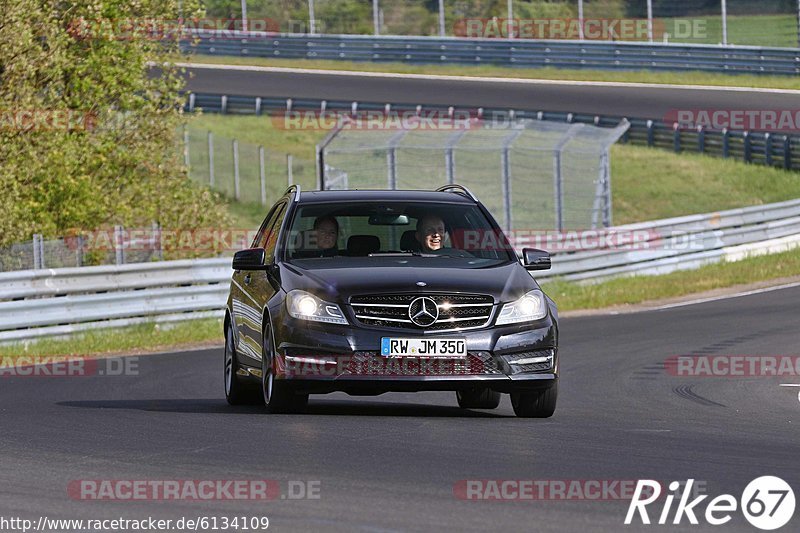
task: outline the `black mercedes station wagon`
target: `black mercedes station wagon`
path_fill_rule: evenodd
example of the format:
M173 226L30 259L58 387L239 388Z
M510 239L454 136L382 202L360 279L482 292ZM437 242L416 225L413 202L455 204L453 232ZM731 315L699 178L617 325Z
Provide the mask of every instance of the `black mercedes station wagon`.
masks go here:
M510 393L515 414L522 417L550 417L556 408L559 361L557 308L527 271L551 268L549 253L525 248L520 259L487 209L465 187L451 185L432 191L363 190L302 192L293 185L268 213L250 248L236 252L225 320L224 378L226 398L230 404L264 402L270 412L298 412L306 407L309 395L342 391L352 395L374 395L396 391L455 391L459 407L470 409L492 409L498 407L501 393Z

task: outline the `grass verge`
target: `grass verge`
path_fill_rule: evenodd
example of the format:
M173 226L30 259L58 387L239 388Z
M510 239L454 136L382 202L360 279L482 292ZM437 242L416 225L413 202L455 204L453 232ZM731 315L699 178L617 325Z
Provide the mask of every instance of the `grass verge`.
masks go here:
M542 283L542 288L558 305L560 311L598 309L616 306L636 304L650 301L676 297L718 289L800 275L800 248L780 253L751 257L735 262L722 262L695 269L654 276L639 276L613 279L605 282L594 284L581 284L560 280L556 280Z
M277 67L352 71L461 76L470 76L553 80L562 81L593 81L608 82L715 86L784 89L800 90L800 78L793 76L766 76L742 74L720 74L697 71L677 72L631 71L611 71L583 69L529 68L514 68L490 65L473 66L461 65L415 65L389 62L381 63L326 60L280 59L230 56L192 55L189 60L196 63ZM176 58L176 61L185 61L185 58Z
M221 345L223 341L222 319L211 318L180 322L164 326L153 323L146 323L123 328L111 329L100 329L61 339L43 339L35 342L10 344L0 346L0 357L4 358L75 355L86 356L95 356L128 353L142 353L163 351L214 343Z

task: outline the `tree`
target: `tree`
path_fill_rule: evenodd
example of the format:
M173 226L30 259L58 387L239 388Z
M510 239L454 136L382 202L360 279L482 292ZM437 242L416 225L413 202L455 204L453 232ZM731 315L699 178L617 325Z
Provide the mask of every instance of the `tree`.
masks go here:
M0 18L0 186L4 194L0 195L0 245L30 239L34 231L54 238L75 229L88 230L117 223L132 227L148 227L153 220L168 228L184 230L227 221L224 209L212 193L191 184L176 151L176 134L184 119L181 109L183 78L179 69L166 59L177 52L177 0L4 0ZM197 13L198 7L192 0L183 0L183 14ZM150 60L161 66L161 74L153 77L147 64Z

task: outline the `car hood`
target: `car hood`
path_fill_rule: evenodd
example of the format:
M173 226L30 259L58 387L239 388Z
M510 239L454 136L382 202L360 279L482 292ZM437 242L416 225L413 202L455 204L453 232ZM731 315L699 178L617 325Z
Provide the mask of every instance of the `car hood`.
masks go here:
M526 292L539 287L537 283L519 263L514 262L483 268L457 268L413 266L374 266L309 267L295 263L281 265L282 286L287 290L298 289L309 291L328 301L347 303L350 297L356 295L394 293L409 293L428 294L435 293L458 294L480 294L493 296L495 303L514 301ZM421 282L426 284L421 287L417 284Z

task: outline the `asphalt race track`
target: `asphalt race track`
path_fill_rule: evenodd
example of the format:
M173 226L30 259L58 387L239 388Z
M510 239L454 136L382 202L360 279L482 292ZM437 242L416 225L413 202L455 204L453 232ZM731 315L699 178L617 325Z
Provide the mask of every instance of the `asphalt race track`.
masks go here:
M456 79L419 79L406 76L388 77L258 70L201 68L196 66L189 69L188 89L195 92L266 97L285 97L353 101L434 104L468 107L511 108L662 119L670 110L742 110L759 109L763 110L796 109L798 100L798 91L774 92L740 90L643 87L548 82L540 83L521 83L494 81L471 81Z
M679 354L798 354L797 315L800 287L639 314L562 319L560 405L552 420L515 419L507 396L496 411L461 411L452 393L398 394L362 399L344 395L312 396L308 415L267 415L258 407L230 408L223 398L221 349L139 357L137 375L113 377L0 377L0 516L67 518L269 516L271 530L395 531L408 530L606 531L677 530L676 526L623 527L627 501L465 501L453 495L458 480L484 479L593 480L701 480L711 497L728 492L738 499L749 481L763 475L779 475L797 490L800 485L800 406L797 388L778 387L780 383L799 383L800 378L675 377L664 371L665 358ZM289 481L320 481L319 499L254 501L79 501L67 496L70 480L270 479L279 481L285 496ZM754 531L738 511L726 527L684 526L682 530ZM798 516L784 530L797 530ZM654 521L660 513L660 506L650 512Z

